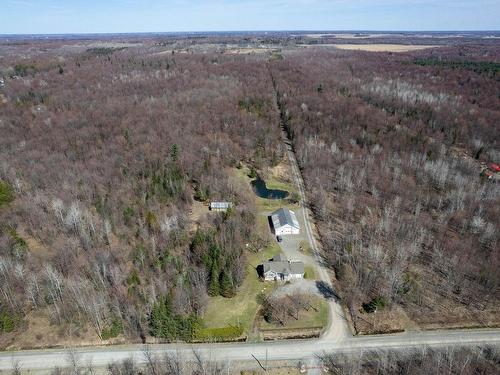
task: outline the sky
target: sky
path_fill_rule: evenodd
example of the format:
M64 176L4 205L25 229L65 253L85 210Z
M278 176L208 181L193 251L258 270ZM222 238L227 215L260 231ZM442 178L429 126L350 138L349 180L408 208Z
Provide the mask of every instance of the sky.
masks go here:
M287 0L89 0L0 0L0 34L41 34L96 33L206 31L298 30L340 30L427 31L458 30L500 30L500 0Z

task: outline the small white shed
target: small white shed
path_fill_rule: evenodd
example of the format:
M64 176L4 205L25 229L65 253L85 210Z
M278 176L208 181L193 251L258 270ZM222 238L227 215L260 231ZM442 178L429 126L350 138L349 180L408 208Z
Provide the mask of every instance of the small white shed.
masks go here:
M232 207L232 202L211 202L210 205L210 210L213 211L226 211Z

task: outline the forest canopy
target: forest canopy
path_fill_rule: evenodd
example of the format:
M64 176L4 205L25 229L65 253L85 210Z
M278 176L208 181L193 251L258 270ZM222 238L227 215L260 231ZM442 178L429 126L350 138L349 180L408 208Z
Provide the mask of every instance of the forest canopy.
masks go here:
M429 328L445 326L487 326L499 324L499 221L500 185L490 163L500 163L498 124L500 117L498 72L500 49L494 41L460 44L404 53L350 51L324 47L294 48L292 36L256 39L222 36L206 38L154 39L135 44L52 41L0 42L0 309L0 347L7 347L41 320L63 332L92 332L104 341L122 334L129 340L145 341L150 335L167 340L189 340L203 336L203 314L210 298L233 298L246 276L248 250L262 241L254 229L259 219L251 189L243 189L233 178L234 169L244 164L255 174L286 160L280 125L287 131L304 178L308 200L318 225L324 260L335 276L334 285L351 315L356 332L386 332L416 325ZM211 200L235 203L228 212L205 215L201 224L194 219L197 210L206 210ZM231 43L250 43L269 43L273 48L256 48L247 53L230 49ZM241 328L229 327L233 337Z

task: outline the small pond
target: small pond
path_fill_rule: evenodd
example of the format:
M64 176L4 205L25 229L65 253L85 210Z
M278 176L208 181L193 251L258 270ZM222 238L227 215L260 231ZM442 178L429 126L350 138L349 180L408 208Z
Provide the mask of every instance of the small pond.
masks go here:
M251 182L254 191L258 197L268 199L282 199L286 198L289 194L289 192L284 190L274 189L268 189L266 186L265 181L258 177Z

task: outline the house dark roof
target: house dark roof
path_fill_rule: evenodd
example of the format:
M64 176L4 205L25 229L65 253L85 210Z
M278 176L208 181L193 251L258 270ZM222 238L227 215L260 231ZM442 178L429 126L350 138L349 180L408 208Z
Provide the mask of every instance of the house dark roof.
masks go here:
M272 259L273 262L284 262L288 261L287 257L283 254L281 253L279 254Z
M299 261L297 262L288 261L284 255L280 254L276 256L271 260L263 263L263 272L264 274L270 271L272 271L278 274L288 275L289 274L304 274L304 263Z
M281 208L271 214L271 216L274 228L278 228L287 225L300 229L300 226L294 212L286 208Z
M289 262L290 272L292 274L304 274L305 271L303 262L297 261L299 262Z

